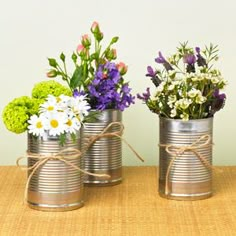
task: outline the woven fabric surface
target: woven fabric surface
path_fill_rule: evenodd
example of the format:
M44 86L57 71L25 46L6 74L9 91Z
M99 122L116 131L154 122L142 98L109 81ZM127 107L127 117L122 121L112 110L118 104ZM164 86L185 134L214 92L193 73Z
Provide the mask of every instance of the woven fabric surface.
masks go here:
M164 236L172 235L195 236L223 235L232 236L236 235L236 167L220 167L222 172L215 171L213 177L213 187L214 193L212 197L208 199L196 201L178 201L161 198L158 194L157 167L123 167L123 174L124 179L122 184L110 187L85 187L85 206L77 210L66 212L43 212L31 209L26 205L23 204L23 198L26 181L26 173L17 167L6 166L0 168L0 235L7 236L16 235L18 236L51 235L110 236L134 236L138 235L147 236L157 235Z

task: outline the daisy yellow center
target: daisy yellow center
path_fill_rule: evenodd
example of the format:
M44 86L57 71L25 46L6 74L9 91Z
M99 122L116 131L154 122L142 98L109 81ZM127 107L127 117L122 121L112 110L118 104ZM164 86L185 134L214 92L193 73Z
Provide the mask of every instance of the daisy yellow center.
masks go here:
M54 119L50 121L50 123L53 128L57 128L58 126L58 121Z
M49 111L55 110L54 109L54 107L53 106L50 106L46 109Z
M66 124L69 126L73 125L72 124L72 121L69 119Z
M40 129L41 127L42 129L42 124L39 120L36 124L36 127Z
M59 97L56 98L57 103L59 103L61 100L61 98Z

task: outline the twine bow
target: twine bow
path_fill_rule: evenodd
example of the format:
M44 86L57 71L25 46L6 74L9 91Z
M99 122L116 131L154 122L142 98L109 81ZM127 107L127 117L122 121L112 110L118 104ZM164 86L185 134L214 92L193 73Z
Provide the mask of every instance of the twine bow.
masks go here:
M110 178L110 175L104 174L99 174L91 173L87 171L80 168L74 164L67 160L70 159L72 159L71 160L80 158L82 154L80 150L72 148L67 148L55 154L48 154L42 155L29 152L27 152L26 156L21 157L17 159L16 163L19 168L21 159L30 158L38 159L34 165L30 167L22 168L28 170L33 170L32 171L28 177L27 182L25 188L24 196L24 200L26 203L27 195L27 191L29 187L30 182L33 176L38 169L45 164L50 160L58 160L63 162L67 165L70 166L76 170L86 174L98 177L103 177Z
M102 138L109 137L116 137L122 140L130 149L136 156L139 159L143 162L145 161L143 159L135 150L122 136L124 129L124 125L120 122L111 122L101 133L96 135L88 136L88 140L87 145L86 144L82 153L82 157L84 155L89 148L91 146L98 140ZM112 132L107 132L114 126L118 126L120 130Z
M159 144L160 147L164 147L166 152L172 156L173 157L170 162L167 169L165 180L165 194L168 195L169 195L169 178L171 169L175 160L179 157L186 152L190 152L194 153L196 157L200 160L205 167L210 170L213 169L212 165L210 164L208 160L201 155L197 149L204 147L211 146L213 145L212 140L210 135L204 135L202 136L190 145L184 146L179 146L171 144Z

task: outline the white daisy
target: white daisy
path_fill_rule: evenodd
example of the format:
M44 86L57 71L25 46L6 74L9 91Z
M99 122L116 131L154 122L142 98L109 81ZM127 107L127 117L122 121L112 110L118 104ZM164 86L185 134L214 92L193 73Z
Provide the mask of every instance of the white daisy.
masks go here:
M76 131L77 131L81 128L81 124L78 118L73 116L69 116L66 123L66 132L72 133L76 133Z
M47 116L47 122L46 127L49 132L49 136L50 135L54 136L59 135L65 132L66 128L67 116L62 112L54 112L49 114L51 115Z
M42 116L32 115L34 116L31 116L28 122L30 125L28 126L29 132L30 133L34 134L33 135L42 137L46 134L45 130L46 128L45 126L46 122L46 118Z
M71 98L70 101L70 106L73 112L80 117L81 120L81 122L83 117L88 115L89 111L91 108L87 101L83 99L86 97L84 96L79 96L75 98Z
M55 100L51 99L49 99L49 100L40 105L40 113L45 113L43 114L51 116L50 115L50 114L56 112L58 109L58 105Z

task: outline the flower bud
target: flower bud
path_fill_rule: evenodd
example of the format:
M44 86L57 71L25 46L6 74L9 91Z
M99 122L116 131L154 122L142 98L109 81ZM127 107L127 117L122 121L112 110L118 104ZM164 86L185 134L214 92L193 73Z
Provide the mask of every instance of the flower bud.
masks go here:
M81 42L83 46L87 48L88 47L91 45L91 40L87 34L86 34L82 36L82 38Z
M56 70L52 70L48 72L47 75L48 78L52 78L57 76L57 71Z
M94 21L91 27L91 32L96 34L100 32L99 24L95 21Z
M120 37L115 36L117 37L113 37L111 41L111 44L113 44L117 42L119 38Z
M103 38L103 33L101 32L97 32L99 33L94 33L94 36L96 40L100 42Z
M84 51L85 47L81 44L78 45L76 50L79 55Z
M106 55L106 59L110 61L116 59L117 57L116 49L111 49L107 51L105 57Z
M123 75L127 73L128 68L127 64L126 66L123 62L121 62L117 64L117 68L119 71L121 75Z
M89 51L81 44L77 46L77 50L76 50L79 55L80 56L84 58L86 57L86 59L89 55Z

